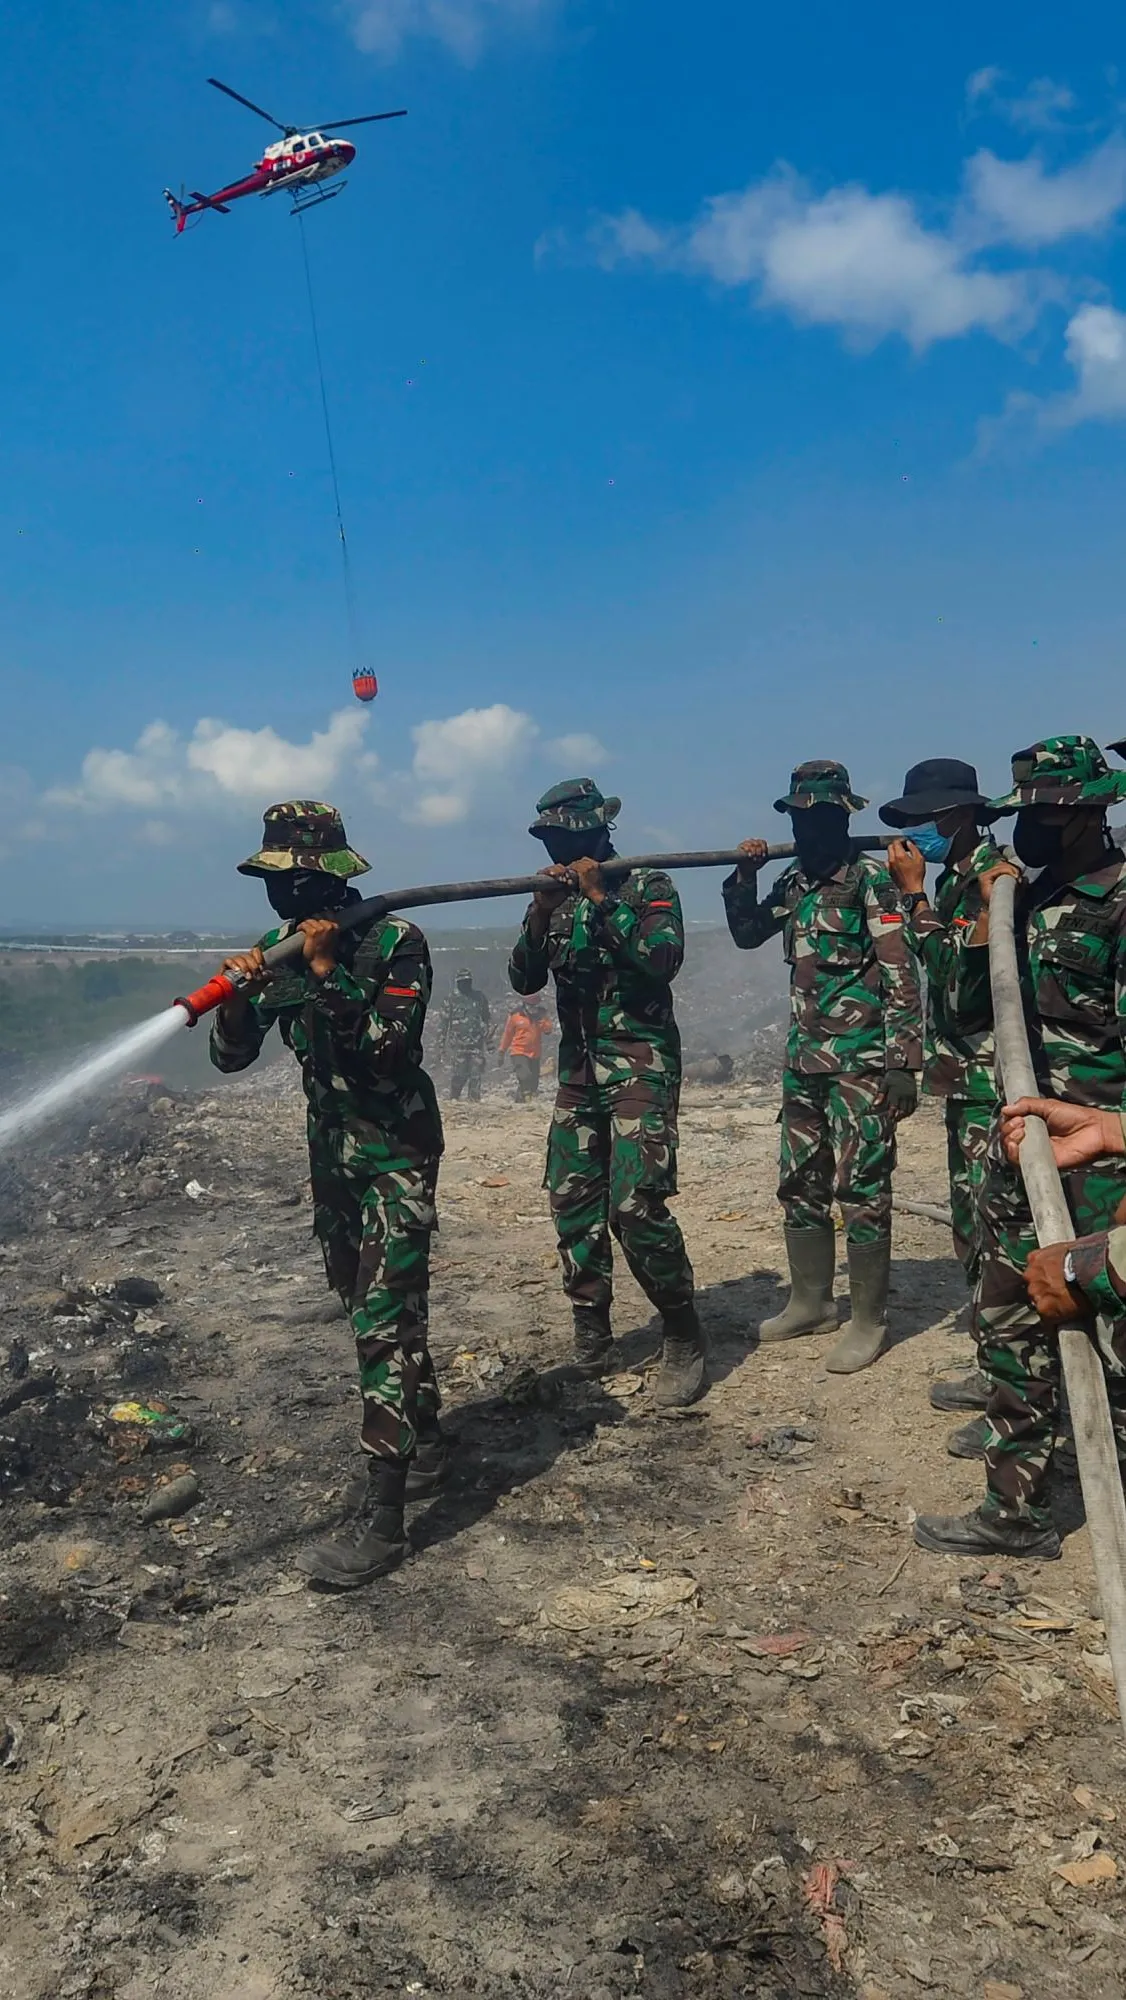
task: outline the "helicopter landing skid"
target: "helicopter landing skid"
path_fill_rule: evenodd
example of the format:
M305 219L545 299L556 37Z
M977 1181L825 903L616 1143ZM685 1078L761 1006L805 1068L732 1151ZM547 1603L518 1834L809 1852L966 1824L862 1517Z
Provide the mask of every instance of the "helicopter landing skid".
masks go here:
M346 183L342 182L332 189L318 189L300 192L291 190L291 215L298 216L337 197L345 189Z

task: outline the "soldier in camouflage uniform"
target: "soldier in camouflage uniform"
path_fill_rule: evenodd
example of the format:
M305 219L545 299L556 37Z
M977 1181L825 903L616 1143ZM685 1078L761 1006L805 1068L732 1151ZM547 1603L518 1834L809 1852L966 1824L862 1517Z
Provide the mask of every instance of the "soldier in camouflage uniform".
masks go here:
M490 1012L487 997L474 987L471 972L463 967L456 973L454 987L445 1004L442 1015L441 1056L451 1062L450 1097L459 1100L464 1088L470 1101L480 1101L490 1030Z
M903 796L880 807L880 817L888 826L910 828L911 839L892 842L887 866L904 900L908 938L927 974L927 1017L924 1090L944 1100L954 1247L972 1292L978 1269L976 1208L997 1101L994 1073L992 1020L971 1030L960 1022L955 1002L958 957L983 908L979 876L1007 866L1004 853L985 829L992 816L990 802L980 793L975 767L953 759L930 759L906 773ZM930 1402L940 1410L986 1410L991 1385L979 1365L965 1376L932 1384ZM978 1417L952 1433L947 1446L953 1456L981 1458L985 1446L986 1424ZM926 863L942 864L932 903L926 888Z
M321 1581L347 1588L360 1585L396 1566L405 1555L404 1502L436 1491L446 1470L446 1447L438 1422L439 1395L427 1344L430 1243L442 1133L433 1085L422 1067L422 1030L432 982L426 939L410 922L390 914L339 932L336 917L360 897L349 881L369 866L348 844L339 813L318 801L275 804L265 814L263 846L238 871L262 879L279 923L251 952L228 959L223 967L246 975L251 984L215 1013L211 1036L211 1061L226 1074L254 1063L273 1024L300 1064L307 1103L314 1220L329 1279L349 1313L357 1347L362 1405L361 1447L369 1455L366 1489L347 1530L302 1552L298 1567ZM262 950L297 929L305 933L304 958L270 972L263 969Z
M791 1019L783 1078L780 1192L792 1291L783 1313L761 1323L760 1338L769 1342L837 1328L833 1291L835 1240L830 1211L834 1192L845 1218L852 1318L825 1365L835 1372L854 1372L874 1362L884 1345L891 1251L891 1176L896 1156L896 1124L915 1109L922 1056L922 1016L916 964L905 937L903 908L894 884L880 861L851 853L847 820L867 803L852 792L847 768L833 760L813 760L794 769L790 791L774 808L790 815L799 854L760 902L756 878L768 852L763 840L742 843L745 859L723 885L728 926L739 949L756 948L781 931L791 974Z
M1039 1248L1029 1255L1025 1273L1030 1300L1043 1321L1056 1325L1099 1315L1097 1334L1101 1348L1109 1335L1109 1356L1120 1370L1126 1367L1126 1200L1117 1207L1110 1227L1072 1241ZM1028 1115L1043 1119L1048 1128L1057 1167L1062 1175L1100 1161L1126 1156L1126 1111L1102 1110L1049 1099L1029 1098L1001 1108L1001 1135L1006 1158L1016 1167ZM1117 1398L1110 1402L1120 1460L1126 1478L1126 1409Z
M1018 858L1041 872L1018 892L1017 937L1036 1074L1046 1094L1117 1114L1126 1092L1126 859L1109 839L1105 813L1112 802L1126 796L1126 773L1111 771L1096 744L1084 736L1050 738L1013 757L1014 790L993 804L997 812L1017 811L1013 842ZM991 1138L979 1210L981 1267L975 1302L975 1331L993 1389L985 1454L988 1493L981 1507L964 1517L920 1516L915 1523L915 1540L936 1553L1051 1558L1060 1554L1060 1541L1049 1517L1046 1488L1059 1419L1059 1356L1053 1325L1042 1319L1029 1295L1028 1267L1038 1244L1020 1173L1006 1160L999 1128ZM1064 1173L1064 1186L1080 1236L1106 1230L1126 1190L1126 1159L1098 1155ZM968 1023L990 1019L986 909L961 954L956 992L960 1016ZM1111 1374L1107 1388L1120 1435L1126 1435L1126 1378ZM993 892L990 872L979 878L986 903Z
M632 1273L662 1317L665 1343L653 1393L660 1405L677 1406L696 1400L706 1385L704 1342L694 1303L694 1279L679 1227L665 1202L676 1190L677 1115L681 1066L679 1034L673 1014L671 984L683 962L684 934L679 900L670 878L656 871L638 871L609 887L600 866L614 855L609 829L621 801L603 797L592 778L564 780L540 798L531 831L552 858L511 955L508 977L518 994L536 993L555 977L560 1028L558 1090L549 1137L546 1176L567 1295L572 1303L577 1359L588 1374L606 1373L611 1363L612 1234L618 1238Z

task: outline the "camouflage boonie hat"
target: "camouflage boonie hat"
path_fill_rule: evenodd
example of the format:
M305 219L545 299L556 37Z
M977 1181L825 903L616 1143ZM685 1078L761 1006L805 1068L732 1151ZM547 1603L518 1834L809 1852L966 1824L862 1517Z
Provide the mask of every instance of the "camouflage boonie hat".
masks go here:
M863 810L869 802L852 791L849 773L843 764L834 760L809 760L792 770L789 794L774 801L774 809L782 814L820 804L831 804L843 807L850 813Z
M1126 796L1126 772L1112 771L1095 741L1079 734L1046 739L1012 756L1013 790L990 803L995 811L1009 813L1031 806L1109 805Z
M275 872L298 870L320 872L342 879L368 872L369 864L348 844L341 816L333 806L320 802L303 800L278 803L266 809L262 847L237 867L243 875L264 877Z
M578 832L590 831L611 823L621 808L621 798L603 796L593 778L576 778L562 781L551 788L536 802L537 817L528 831L540 838L545 831L555 828Z

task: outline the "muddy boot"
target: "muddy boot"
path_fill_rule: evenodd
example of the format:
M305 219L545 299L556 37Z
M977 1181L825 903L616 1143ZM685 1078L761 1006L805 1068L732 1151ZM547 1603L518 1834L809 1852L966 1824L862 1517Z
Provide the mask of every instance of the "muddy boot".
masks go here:
M369 1463L367 1487L351 1520L340 1532L301 1551L295 1560L300 1571L320 1582L345 1589L363 1586L400 1565L407 1550L403 1513L409 1462L372 1457Z
M886 1307L890 1275L891 1239L886 1237L871 1243L849 1243L847 1248L851 1306L851 1318L842 1338L830 1352L825 1365L830 1372L846 1374L859 1371L874 1363L882 1350L886 1336Z
M955 1458L978 1460L984 1459L986 1443L989 1433L988 1420L982 1416L973 1419L948 1435L946 1446L947 1453Z
M935 1381L930 1388L929 1400L932 1407L943 1412L958 1412L964 1410L986 1410L992 1389L989 1381L980 1370L975 1369L960 1377Z
M979 1509L961 1517L918 1516L914 1524L914 1539L918 1545L929 1552L962 1556L1005 1556L1020 1559L1055 1560L1062 1554L1060 1539L1053 1526L1041 1527L1032 1522L1013 1519Z
M609 1372L614 1343L610 1320L609 1307L575 1306L573 1310L574 1342L574 1359L581 1373L593 1379Z
M831 1226L809 1229L799 1229L787 1226L784 1231L791 1283L790 1298L782 1312L761 1322L758 1330L761 1343L777 1342L802 1335L837 1330L838 1320L833 1298L833 1283L835 1263L835 1231Z
M409 1465L404 1499L409 1503L431 1497L443 1486L449 1474L451 1453L450 1442L441 1428L437 1412L429 1412L418 1416L416 1451Z
M688 1406L702 1395L707 1385L705 1340L694 1303L663 1313L664 1338L660 1366L653 1384L654 1401L660 1407L671 1408Z

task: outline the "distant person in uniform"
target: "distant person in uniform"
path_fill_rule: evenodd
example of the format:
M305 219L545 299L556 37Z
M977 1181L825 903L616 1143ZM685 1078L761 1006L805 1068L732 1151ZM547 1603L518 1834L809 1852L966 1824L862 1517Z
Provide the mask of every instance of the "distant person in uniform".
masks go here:
M480 1101L490 1033L490 1009L486 996L475 988L470 970L463 967L456 973L454 986L443 1009L442 1022L441 1056L451 1064L449 1092L451 1099L460 1099L463 1089L470 1100Z
M502 1067L506 1056L510 1056L516 1083L516 1102L526 1102L539 1094L543 1046L546 1037L554 1032L554 1025L538 996L533 995L515 1003L509 1012L499 1046L499 1060Z

